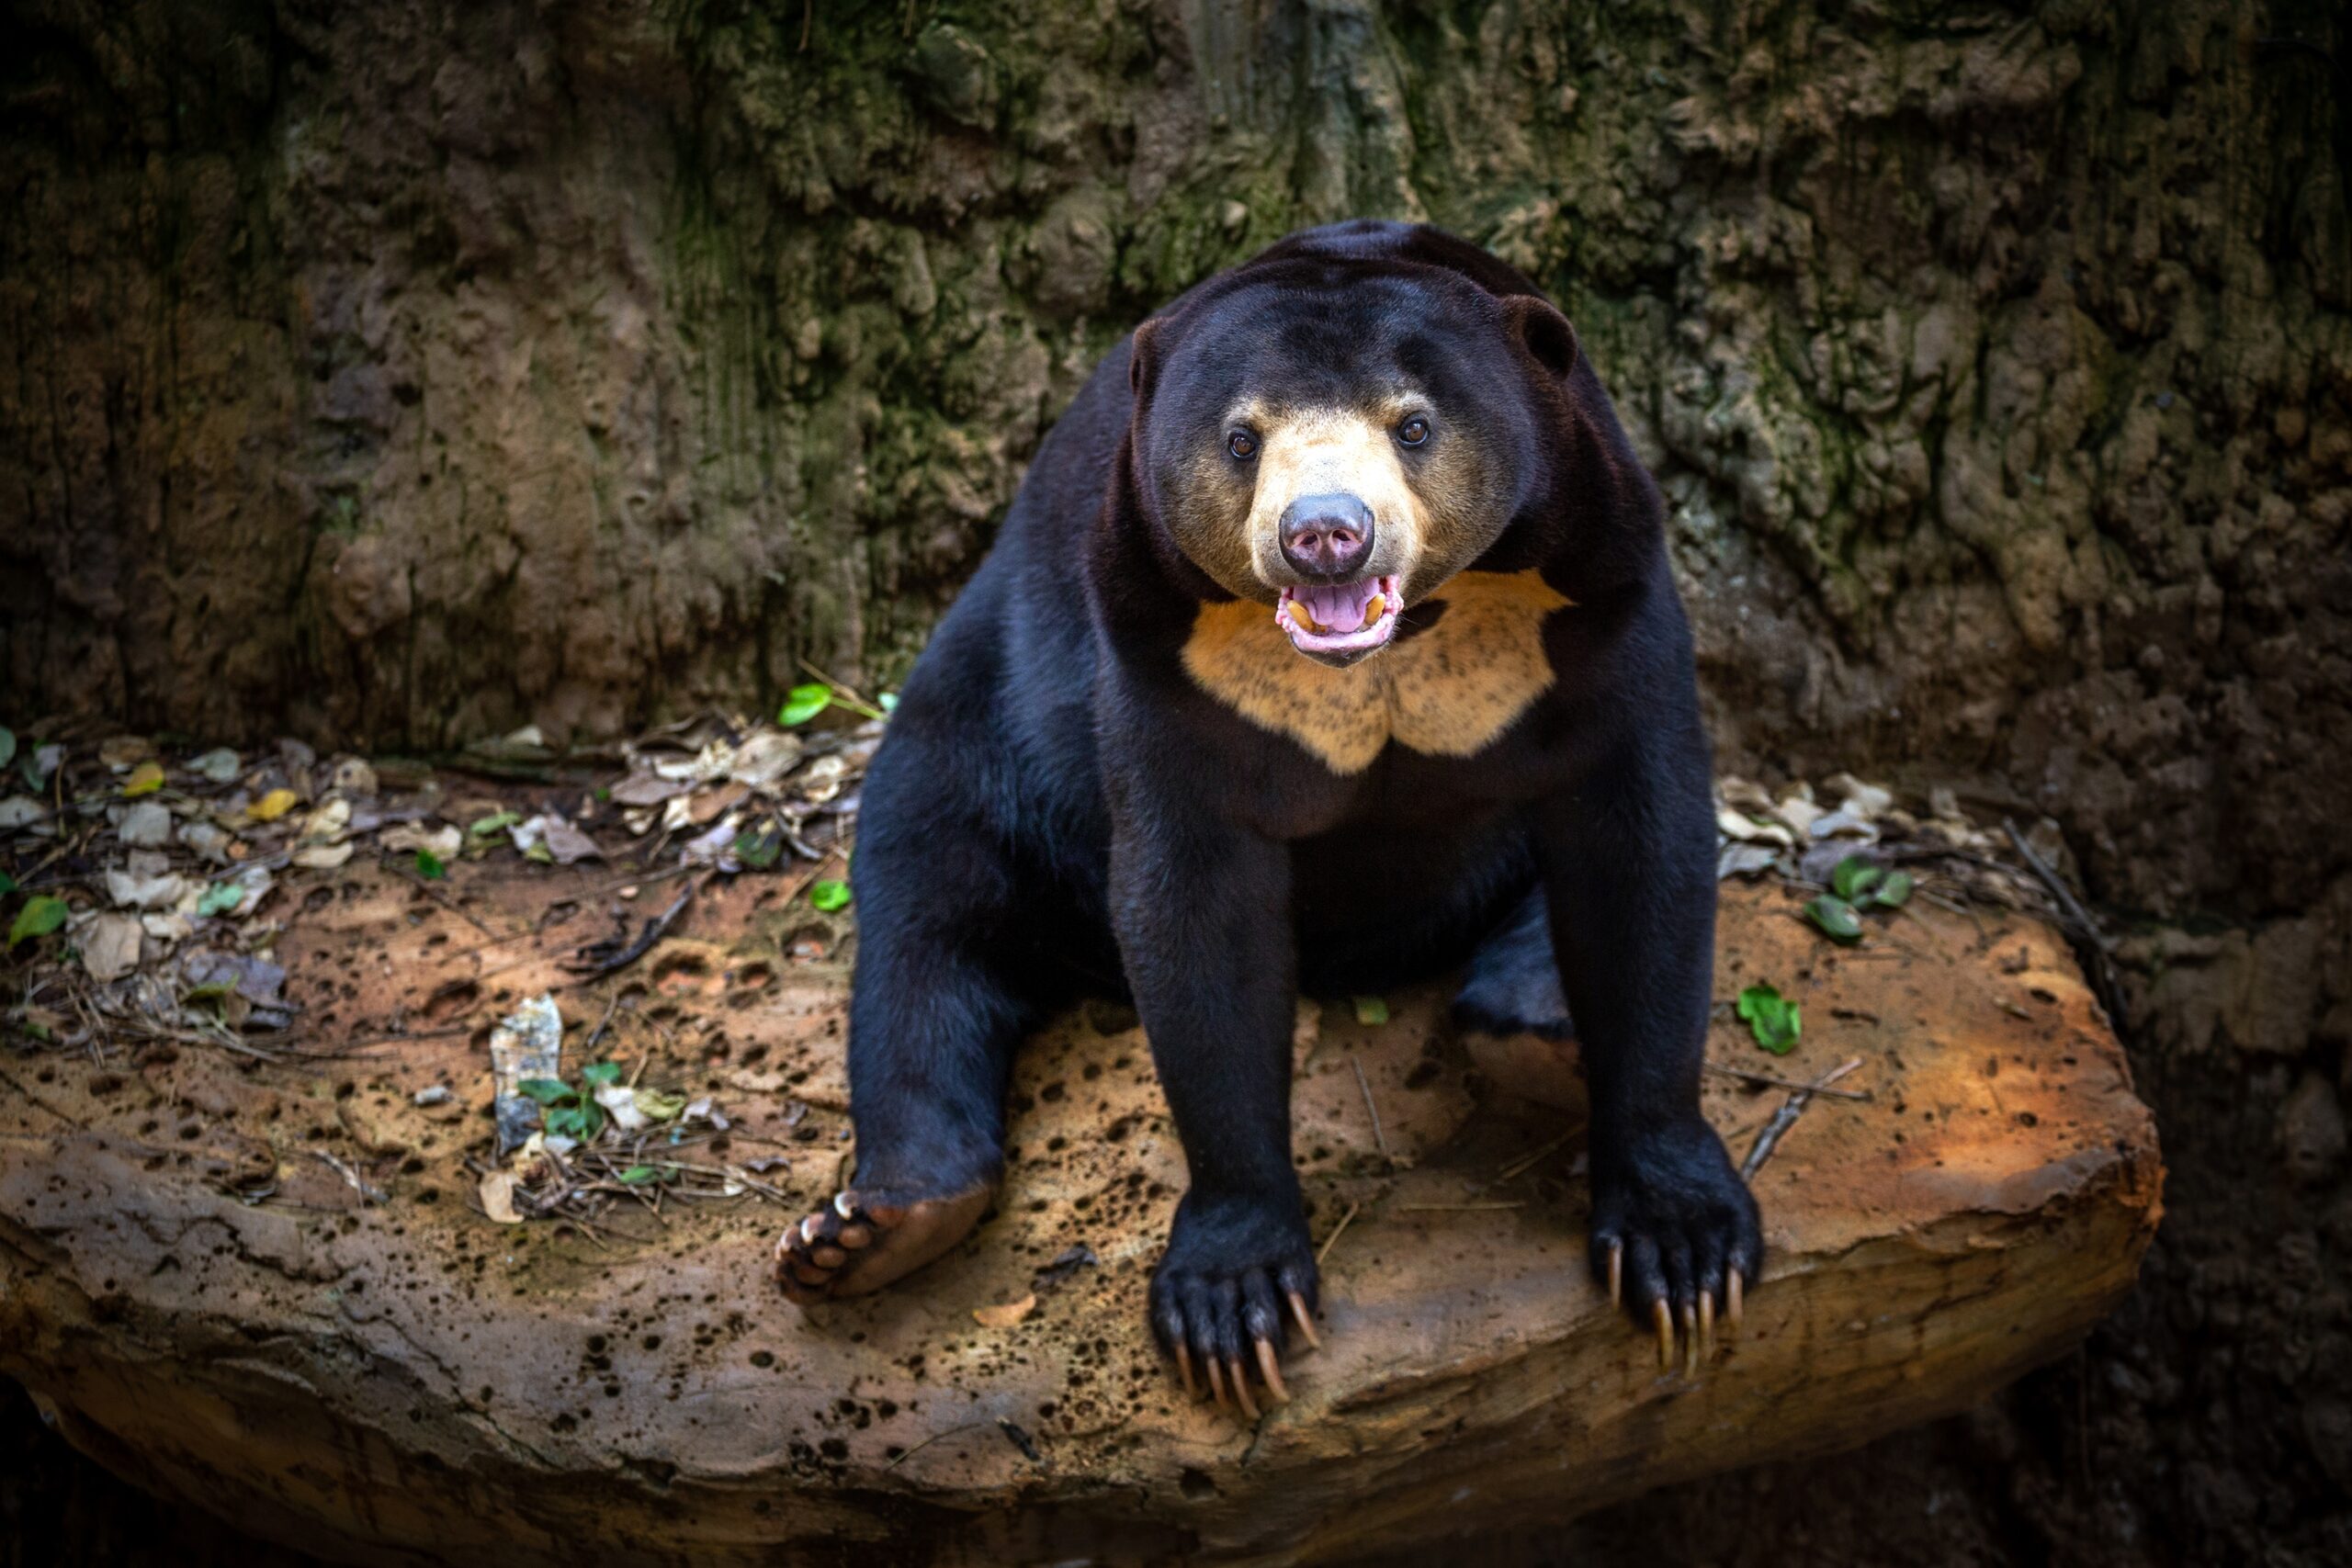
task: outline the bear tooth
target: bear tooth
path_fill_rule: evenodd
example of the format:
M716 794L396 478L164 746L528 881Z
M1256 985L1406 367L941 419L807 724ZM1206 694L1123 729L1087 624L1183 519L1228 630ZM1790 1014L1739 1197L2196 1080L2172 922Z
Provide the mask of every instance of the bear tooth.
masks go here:
M1302 603L1293 599L1287 606L1292 617L1301 628L1310 633L1319 633L1322 629L1314 620Z
M1368 627L1375 624L1385 611L1385 595L1376 592L1369 602L1363 614L1362 626Z

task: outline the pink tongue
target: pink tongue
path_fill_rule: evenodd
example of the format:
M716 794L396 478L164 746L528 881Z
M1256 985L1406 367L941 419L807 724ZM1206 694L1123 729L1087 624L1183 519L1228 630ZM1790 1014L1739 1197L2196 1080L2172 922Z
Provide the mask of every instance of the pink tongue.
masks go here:
M1318 625L1336 634L1360 630L1364 619L1364 611L1380 585L1375 578L1351 584L1303 586L1294 590L1294 596L1303 604Z

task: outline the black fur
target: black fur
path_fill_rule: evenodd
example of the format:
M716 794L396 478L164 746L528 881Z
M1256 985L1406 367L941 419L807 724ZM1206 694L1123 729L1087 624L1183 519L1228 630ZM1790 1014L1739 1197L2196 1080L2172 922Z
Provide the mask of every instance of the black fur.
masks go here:
M866 784L854 874L862 931L849 1047L861 1192L899 1201L967 1190L999 1174L1007 1062L1041 1014L1086 989L1131 993L1147 1028L1192 1174L1152 1288L1152 1324L1165 1345L1240 1358L1250 1337L1281 1339L1281 1292L1316 1299L1316 1271L1289 1145L1289 1059L1294 994L1376 990L1470 961L1464 1007L1497 1022L1566 1023L1525 1015L1566 992L1591 1086L1594 1264L1622 1242L1631 1307L1723 1296L1729 1266L1754 1276L1761 1254L1754 1204L1697 1109L1710 993L1715 839L1690 634L1667 567L1660 499L1557 313L1498 304L1537 298L1529 281L1476 248L1424 227L1360 222L1302 233L1194 291L1109 355L1041 447L996 546L916 665ZM1351 777L1215 701L1187 677L1179 656L1201 604L1229 597L1172 544L1148 457L1182 446L1219 419L1232 361L1194 348L1225 338L1278 344L1274 363L1300 387L1345 382L1366 354L1402 363L1510 459L1510 522L1476 564L1484 570L1535 570L1576 605L1544 623L1555 684L1484 751L1464 761L1389 748Z

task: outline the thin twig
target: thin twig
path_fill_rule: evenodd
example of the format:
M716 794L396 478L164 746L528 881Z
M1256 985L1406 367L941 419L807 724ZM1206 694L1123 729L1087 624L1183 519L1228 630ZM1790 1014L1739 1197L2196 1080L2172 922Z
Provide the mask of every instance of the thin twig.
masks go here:
M803 670L831 688L837 699L845 696L848 700L843 705L871 719L887 720L888 715L863 696L857 690L830 674L805 658L797 660Z
M313 1149L311 1153L333 1169L359 1195L363 1207L372 1202L380 1204L389 1201L389 1194L365 1180L354 1168L323 1150Z
M1393 1163L1393 1159L1371 1089L1358 1056L1351 1053L1351 1061L1370 1117L1377 1146L1384 1158Z
M336 1055L379 1045L413 1042L462 1035L470 1032L471 1025L458 1024L432 1029L401 1032L390 1032L344 1041L325 1053L300 1053L305 1055Z
M707 880L707 876L691 880L675 899L662 913L645 921L637 938L625 943L607 942L582 947L566 966L583 978L601 978L633 964L663 938Z
M841 842L837 841L823 854L785 895L782 902L788 905L795 901L802 893L817 880L825 867L841 850Z
M894 1470L907 1460L936 1441L963 1432L988 1427L995 1424L994 1420L979 1420L967 1423L935 1433L906 1450L884 1466L885 1472Z
M1702 1064L1706 1071L1762 1085L1805 1091L1855 1101L1870 1101L1874 1098L1870 1091L1854 1091L1825 1087L1818 1083L1808 1083L1758 1071L1733 1066L1710 1060Z
M1499 1185L1511 1180L1585 1131L1585 1126L1580 1124L1557 1136L1535 1150L1505 1167L1495 1179L1493 1185Z
M2114 945L2096 919L2082 906L2060 876L2030 845L2011 818L2005 817L2002 824L2009 840L2029 866L2090 940L2103 953L2111 952Z
M1350 1206L1331 1233L1317 1250L1316 1260L1318 1270L1339 1239L1358 1213L1360 1207L1358 1202L1351 1201Z
M1743 1181L1751 1182L1785 1132L1793 1125L1815 1094L1825 1089L1860 1066L1861 1058L1854 1057L1793 1092L1767 1123L1743 1163L1740 1172Z
M582 1050L583 1059L591 1055L610 1024L621 999L621 992L616 987L602 1017L587 1037Z
M648 870L637 874L621 877L572 896L583 901L600 898L631 887L639 888L690 873L697 868L692 863L688 863L664 868Z
M1949 960L1951 950L1930 926L1906 903L1896 909L1898 914L1913 922L1941 956Z
M27 1088L11 1075L0 1071L0 1082L6 1082L24 1100L37 1108L75 1128L88 1131L87 1123L51 1104Z
M426 879L394 863L387 863L388 868L396 875L410 883L445 908L473 925L487 937L501 941L500 934L489 925L458 904L453 897Z
M1962 915L1970 919L1981 940L1986 933L1983 919L1972 904L1946 897L1930 889L1922 887L1919 896L1932 905L1952 913Z
M1450 1203L1409 1203L1395 1205L1396 1212L1478 1212L1519 1209L1525 1206L1522 1201L1482 1201Z

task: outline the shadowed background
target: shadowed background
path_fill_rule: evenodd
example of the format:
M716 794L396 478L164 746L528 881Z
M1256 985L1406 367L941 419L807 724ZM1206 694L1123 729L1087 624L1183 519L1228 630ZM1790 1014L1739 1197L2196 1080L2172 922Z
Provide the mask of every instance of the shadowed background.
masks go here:
M1949 1559L2338 1561L2352 1550L2352 1207L2343 1111L2352 1082L2352 26L2323 0L1923 4L1255 0L1010 5L152 1L11 6L0 85L0 716L95 716L140 731L436 750L535 721L556 741L607 736L710 705L769 704L808 660L853 681L893 681L984 547L1039 437L1102 350L1161 300L1295 227L1349 215L1428 218L1488 245L1555 292L1665 486L1720 749L1740 769L1956 784L2027 818L2053 816L2125 942L2126 1032L2175 1167L2170 1216L2136 1300L2085 1355L1964 1422L1883 1444L1816 1478L1725 1478L1608 1525L1722 1559L1798 1545L1865 1562L1894 1541Z

